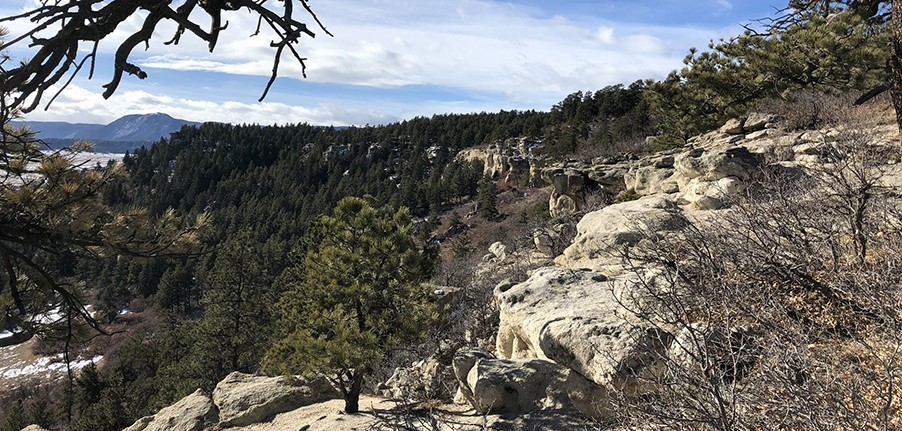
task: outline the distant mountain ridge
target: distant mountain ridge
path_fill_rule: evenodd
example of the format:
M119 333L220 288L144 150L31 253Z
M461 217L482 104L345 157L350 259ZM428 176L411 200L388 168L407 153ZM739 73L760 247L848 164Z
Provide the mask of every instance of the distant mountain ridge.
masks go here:
M106 125L78 123L30 121L13 122L17 126L26 125L37 132L37 138L54 143L63 143L83 139L97 143L106 142L118 142L136 144L127 146L141 146L138 144L153 142L166 137L179 130L184 126L196 126L202 123L178 119L163 113L126 115Z

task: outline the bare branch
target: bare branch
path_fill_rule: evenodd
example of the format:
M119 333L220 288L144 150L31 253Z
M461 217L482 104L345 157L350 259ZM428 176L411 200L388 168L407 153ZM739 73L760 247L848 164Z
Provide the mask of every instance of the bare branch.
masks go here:
M245 0L220 1L206 0L188 0L173 11L172 0L157 1L107 0L64 0L50 3L46 2L18 15L0 18L0 23L28 20L34 23L34 27L0 44L1 51L30 40L29 46L37 49L30 59L9 68L0 67L0 92L12 97L2 105L5 114L20 110L25 113L34 110L50 87L60 83L62 87L54 93L50 103L65 89L90 60L89 79L93 77L99 42L112 34L121 23L137 14L147 13L141 29L127 37L118 47L113 64L113 78L104 87L103 97L108 98L115 93L125 73L143 80L148 74L130 60L134 48L142 42L147 47L159 24L165 21L173 21L178 28L165 45L177 45L186 32L206 42L211 52L215 49L220 33L229 29L229 23L223 20L223 13L244 9L258 16L257 35L264 20L278 37L269 45L274 49L273 72L261 98L267 95L279 71L280 57L287 47L304 72L306 66L296 47L302 36L315 37L315 33L295 17L295 2L299 2L306 13L325 34L332 36L305 0L283 0L280 6L267 6L265 1ZM190 18L199 5L209 19L209 29L205 30L198 20ZM61 80L74 65L74 72L65 81ZM44 35L58 27L50 37ZM83 43L90 43L90 48L82 48Z

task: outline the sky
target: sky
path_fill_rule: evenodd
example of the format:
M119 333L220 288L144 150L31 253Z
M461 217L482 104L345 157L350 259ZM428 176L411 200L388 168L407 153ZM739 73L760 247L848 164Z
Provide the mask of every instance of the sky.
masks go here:
M318 29L316 38L304 38L298 48L307 59L307 79L290 56L283 57L281 73L266 99L258 103L272 69L271 33L251 37L257 22L244 10L223 15L229 23L212 55L205 44L186 33L179 46L165 45L175 27L160 25L147 50L136 49L130 59L149 74L145 80L127 75L112 98L105 100L100 95L112 72L112 56L121 40L140 27L142 17L132 17L100 44L95 76L79 75L49 107L42 106L26 116L25 120L78 122L106 124L123 115L161 112L190 121L214 121L244 124L378 125L433 114L513 110L547 110L573 91L594 91L609 85L630 83L640 79L661 79L680 66L690 47L706 48L709 41L740 34L744 23L767 16L786 4L785 0L509 0L312 0L308 2L334 38ZM0 6L0 16L11 16L39 2L35 0L4 0ZM26 21L5 23L13 37L35 24ZM10 50L13 59L27 59L31 54L23 44ZM282 4L271 0L272 8Z

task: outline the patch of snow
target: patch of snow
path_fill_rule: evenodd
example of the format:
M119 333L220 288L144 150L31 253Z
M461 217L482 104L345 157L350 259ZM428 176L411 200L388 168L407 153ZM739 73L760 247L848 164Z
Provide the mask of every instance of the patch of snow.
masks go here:
M61 321L64 316L60 311L60 307L58 306L50 310L43 314L35 316L34 322L42 324L49 324Z
M17 362L8 367L0 368L0 378L9 379L25 376L29 376L43 374L50 376L66 371L66 364L61 360L61 356L56 357L42 357L28 365L24 365L24 361ZM102 356L96 356L90 359L72 361L70 364L72 370L79 370L93 363L96 363L102 359Z

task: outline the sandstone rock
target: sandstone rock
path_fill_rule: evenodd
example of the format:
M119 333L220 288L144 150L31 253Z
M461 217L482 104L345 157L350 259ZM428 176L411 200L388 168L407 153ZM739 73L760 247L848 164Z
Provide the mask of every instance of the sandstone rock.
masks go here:
M688 205L691 209L700 210L714 210L723 208L731 197L736 195L745 189L745 183L733 177L726 177L712 182L702 181L697 178L690 181L685 187L686 192L681 195L680 200L682 204Z
M577 234L572 245L566 248L563 254L555 260L558 265L569 268L589 268L600 269L604 266L619 263L621 249L634 245L650 233L678 230L685 225L680 215L680 209L670 200L657 196L653 196L632 201L611 205L600 210L586 214L577 225Z
M742 141L746 137L740 133L735 135L725 135L719 138L714 140L711 144L712 146L721 147L726 146Z
M578 373L606 390L623 390L630 395L643 392L641 377L655 366L654 359L663 353L672 337L667 333L636 320L623 304L638 305L643 295L636 287L640 278L636 273L610 279L597 272L550 267L536 270L526 282L494 291L500 318L496 349L500 358L534 358L551 360ZM646 274L646 281L653 282L654 276Z
M623 161L612 164L601 163L592 166L586 174L590 180L596 184L607 194L613 196L624 190L624 178L630 168L629 163Z
M549 210L553 218L554 217L567 214L571 214L580 210L585 206L585 196L586 176L579 170L568 167L556 167L546 169L542 171L542 179L553 186L553 190L549 199Z
M674 166L679 179L683 184L694 178L700 178L705 181L714 181L727 177L733 177L743 180L748 180L763 162L761 155L750 152L747 147L740 146L735 147L704 149L700 148L676 155Z
M745 133L760 131L766 128L768 124L773 122L775 118L773 115L753 112L749 114L742 125L742 127ZM747 136L748 140L753 138Z
M756 168L759 167L762 161L760 156L750 152L746 147L735 147L725 149L721 151L711 151L701 156L700 160L705 170L702 176L703 180L714 181L727 177L733 177L743 180L748 180L754 173Z
M769 134L768 130L761 130L750 133L748 133L745 138L745 139L750 140L755 140L763 138L768 136Z
M457 352L453 358L452 367L455 377L459 385L459 389L464 399L471 403L475 403L474 395L468 383L468 375L470 371L480 359L494 358L494 355L481 349L462 349Z
M524 186L528 185L531 179L530 176L530 161L524 157L516 156L511 156L506 160L507 168L507 173L504 179L506 184L510 186Z
M229 429L236 431L334 431L368 430L423 429L438 431L485 430L582 430L595 429L598 424L575 411L541 411L512 415L474 415L469 405L439 405L427 412L423 410L411 410L411 406L378 397L362 395L360 400L361 414L350 415L342 413L344 401L334 400L303 407L296 410L278 415L273 421L264 423ZM618 429L610 431L627 431Z
M455 375L466 376L466 379L458 380L462 393L468 403L481 413L513 413L520 414L543 410L564 411L575 408L581 412L595 418L611 417L611 411L604 408L604 402L611 401L608 392L571 370L545 359L520 359L516 360L495 358L486 352L479 352L472 350L465 350L460 353L466 360L454 362L462 367L454 369Z
M632 169L625 175L624 180L625 188L634 190L641 195L647 195L660 193L664 193L664 183L667 182L676 185L676 181L669 181L673 176L675 170L666 168L660 168L654 166L649 166L639 167Z
M743 133L743 125L741 119L735 118L727 121L719 130L722 133L732 135L737 135Z
M824 143L814 142L806 142L792 147L793 152L797 155L813 155L815 156L822 155L827 148Z
M703 170L700 158L705 152L705 149L701 148L697 148L679 154L675 156L674 167L678 175L684 178L690 179L702 176Z
M554 252L555 238L546 230L536 230L533 234L533 241L536 248L539 252L544 254L547 256L553 256Z
M200 431L217 420L217 408L212 401L202 390L198 390L172 405L161 410L154 415L142 418L123 431Z
M581 196L563 195L558 195L552 192L549 202L549 212L552 217L558 217L579 212L585 205L585 198Z
M489 248L489 252L493 254L498 260L503 260L507 258L508 252L507 247L503 243L499 242L494 242L496 243L491 244Z
M660 183L660 192L667 194L671 194L676 193L680 191L679 185L676 181L668 180L669 181L664 181Z
M675 159L672 155L668 155L654 161L653 166L658 169L673 168L674 163Z
M325 400L340 397L339 392L322 376L306 381L290 383L283 377L266 377L234 372L217 384L213 394L213 401L219 408L219 418L221 426L242 426L262 421L280 413Z
M542 161L535 157L535 151L541 147L541 142L526 138L512 138L507 140L498 142L485 148L473 148L460 151L455 158L461 161L470 162L477 161L483 165L483 174L492 178L505 181L509 184L515 186L523 186L539 179L539 170L542 165Z

